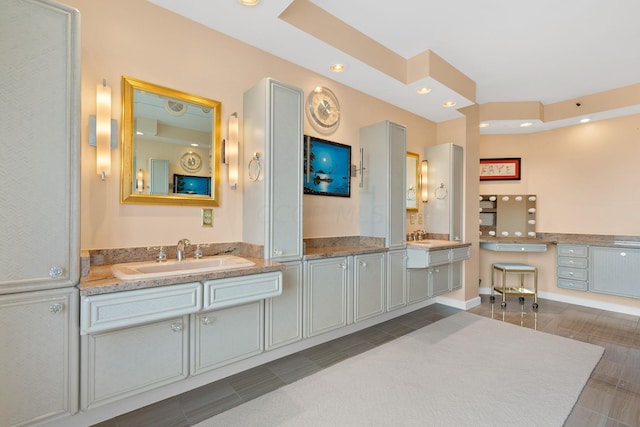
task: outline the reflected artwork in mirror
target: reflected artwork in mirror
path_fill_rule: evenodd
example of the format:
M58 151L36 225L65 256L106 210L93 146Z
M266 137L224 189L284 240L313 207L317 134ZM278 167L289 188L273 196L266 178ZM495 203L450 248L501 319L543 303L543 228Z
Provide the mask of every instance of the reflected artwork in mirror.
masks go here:
M411 152L407 152L406 157L406 186L405 190L406 202L406 211L418 211L418 201L420 196L419 181L419 174L420 170L419 165L419 155Z
M217 196L220 143L221 102L123 76L122 81L122 144L121 203L132 203L208 206L218 206Z

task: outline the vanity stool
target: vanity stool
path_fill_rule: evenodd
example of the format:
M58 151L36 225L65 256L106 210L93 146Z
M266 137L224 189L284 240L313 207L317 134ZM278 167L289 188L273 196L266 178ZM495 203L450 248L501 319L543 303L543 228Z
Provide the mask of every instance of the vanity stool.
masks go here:
M495 302L495 292L501 293L502 297L501 308L506 308L506 295L518 295L520 304L524 304L524 296L533 296L534 300L532 307L534 311L538 309L537 282L537 268L528 264L514 263L494 263L492 266L491 280L492 278L490 302ZM520 276L520 287L507 287L507 274L514 274ZM533 274L533 289L526 289L524 283L524 279L526 274ZM502 279L501 286L496 286L495 281L495 273L502 274Z

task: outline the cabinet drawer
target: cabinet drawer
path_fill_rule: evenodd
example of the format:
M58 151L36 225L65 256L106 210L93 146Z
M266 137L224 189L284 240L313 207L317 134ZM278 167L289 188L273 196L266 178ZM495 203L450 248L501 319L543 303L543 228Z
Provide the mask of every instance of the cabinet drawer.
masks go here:
M584 269L565 267L558 267L558 275L560 278L564 278L578 280L582 280L586 281L588 277L588 270Z
M277 296L282 295L282 272L273 272L261 274L215 280L204 282L204 309L212 309L225 307L247 303Z
M130 326L143 323L198 312L202 307L202 285L198 282L192 283L137 290L81 297L81 335L106 330Z
M584 268L588 268L588 258L562 257L558 257L558 265L563 267Z
M588 246L574 245L558 245L558 256L581 257L588 257Z
M463 247L459 248L455 248L451 250L451 261L454 262L468 259L470 256L470 247Z
M587 289L587 282L585 281L565 279L559 278L558 281L557 285L560 289L561 288L586 291Z
M449 254L450 250L440 250L436 251L430 251L428 254L428 266L440 265L449 263Z

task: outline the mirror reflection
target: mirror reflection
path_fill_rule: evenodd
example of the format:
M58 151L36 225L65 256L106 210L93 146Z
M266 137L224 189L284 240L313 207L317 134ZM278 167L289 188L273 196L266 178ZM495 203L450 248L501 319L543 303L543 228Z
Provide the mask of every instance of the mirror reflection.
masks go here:
M419 155L415 153L407 152L406 157L406 187L405 191L406 197L406 211L418 211L419 185Z
M523 237L534 238L536 235L536 203L537 199L536 195L500 195L495 194L480 196L480 233L481 237Z
M123 203L146 203L213 206L217 206L216 191L217 185L221 103L216 101L123 76L122 86L123 92L123 133L121 199Z

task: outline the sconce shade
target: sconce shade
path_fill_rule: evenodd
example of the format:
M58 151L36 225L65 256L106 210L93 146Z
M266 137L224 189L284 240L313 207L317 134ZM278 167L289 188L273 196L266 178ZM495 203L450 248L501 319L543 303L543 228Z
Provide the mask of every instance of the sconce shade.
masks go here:
M424 159L421 163L420 179L421 197L423 203L428 203L428 161Z
M111 88L104 82L97 85L96 98L96 160L97 172L103 179L111 174Z
M228 165L228 179L230 188L234 190L237 189L238 179L239 174L238 169L238 142L239 126L237 113L233 113L230 117L228 123L228 143L225 149L225 154Z

